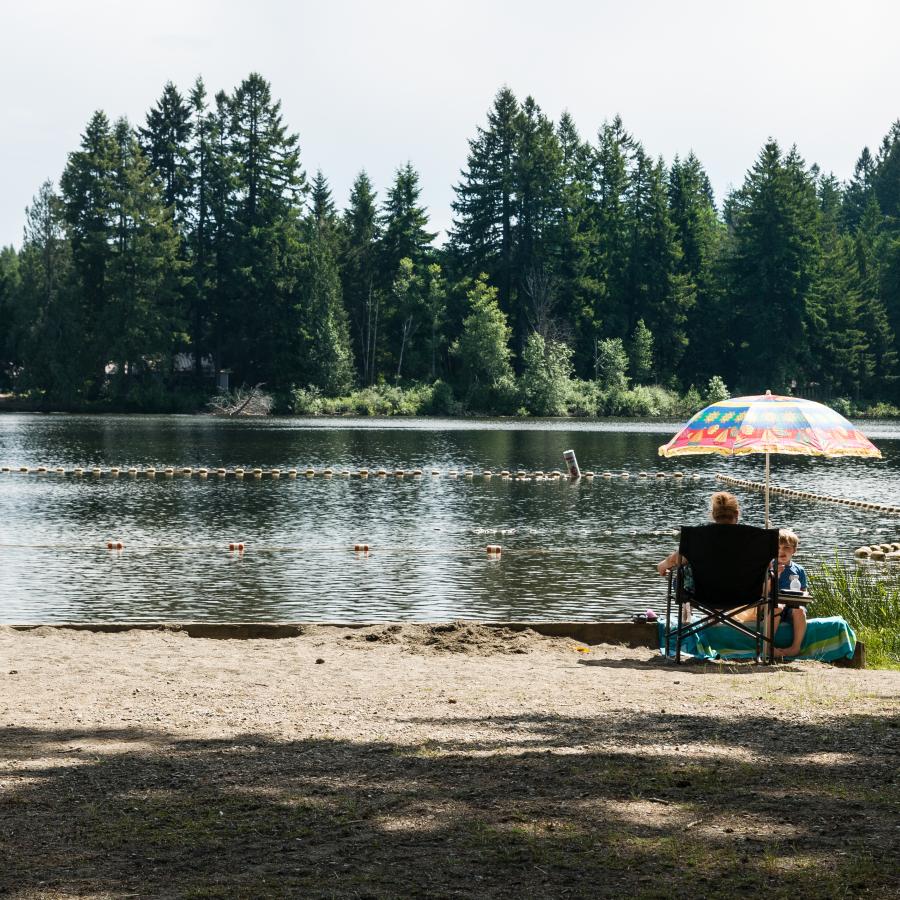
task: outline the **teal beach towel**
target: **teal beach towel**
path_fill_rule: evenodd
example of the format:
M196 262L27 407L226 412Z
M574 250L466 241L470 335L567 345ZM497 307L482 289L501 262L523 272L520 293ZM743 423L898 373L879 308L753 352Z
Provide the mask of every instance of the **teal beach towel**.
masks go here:
M856 643L856 635L847 622L840 616L808 619L805 637L798 656L790 658L819 660L829 662L841 659L853 659ZM715 625L706 628L682 642L682 651L698 659L754 659L756 654L756 643L753 638L725 625ZM793 630L791 624L780 624L775 635L775 646L781 648L790 646L793 639ZM660 652L665 655L665 623L660 619L658 626ZM673 656L675 652L675 640L670 639L669 655Z

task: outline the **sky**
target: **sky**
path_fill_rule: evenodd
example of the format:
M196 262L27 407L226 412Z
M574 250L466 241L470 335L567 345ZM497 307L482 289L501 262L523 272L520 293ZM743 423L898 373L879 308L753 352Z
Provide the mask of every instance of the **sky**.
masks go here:
M466 161L468 143L504 84L522 100L530 94L554 121L567 108L584 137L594 138L601 123L617 114L649 153L667 160L693 151L705 165L718 199L741 182L765 141L772 136L786 148L795 143L806 160L846 180L863 146L876 147L900 113L900 5L892 0L844 2L793 0L669 0L540 0L253 0L156 0L151 4L118 0L33 0L5 4L0 19L0 244L20 246L25 208L46 178L56 182L95 109L140 125L170 79L186 94L199 74L210 92L233 89L252 70L263 74L282 103L285 122L299 137L303 166L310 175L321 167L340 207L345 205L354 176L365 167L382 197L397 168L410 161L418 170L433 229L443 232L451 225L453 188Z

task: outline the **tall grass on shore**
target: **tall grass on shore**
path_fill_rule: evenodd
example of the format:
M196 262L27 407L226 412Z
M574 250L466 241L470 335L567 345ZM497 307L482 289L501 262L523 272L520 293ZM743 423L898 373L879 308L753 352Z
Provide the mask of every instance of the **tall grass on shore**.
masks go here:
M842 615L856 632L859 639L865 644L868 665L878 668L900 668L900 570L893 568L862 566L846 563L836 556L833 563L824 562L809 571L810 591L814 598L809 610L811 617Z

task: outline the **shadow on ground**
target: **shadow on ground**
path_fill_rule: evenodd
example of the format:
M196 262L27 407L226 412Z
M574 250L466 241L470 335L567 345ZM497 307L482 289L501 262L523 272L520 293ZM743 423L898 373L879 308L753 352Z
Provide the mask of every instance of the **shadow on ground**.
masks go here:
M642 711L605 717L517 716L409 720L434 731L436 739L419 745L308 739L287 742L250 734L227 740L188 740L155 731L34 730L10 727L0 730L0 893L14 897L141 896L210 897L696 897L759 893L777 897L896 896L900 888L896 867L900 821L897 776L900 718L842 715L829 724L789 723L770 717L745 718L738 732L714 716L683 716Z

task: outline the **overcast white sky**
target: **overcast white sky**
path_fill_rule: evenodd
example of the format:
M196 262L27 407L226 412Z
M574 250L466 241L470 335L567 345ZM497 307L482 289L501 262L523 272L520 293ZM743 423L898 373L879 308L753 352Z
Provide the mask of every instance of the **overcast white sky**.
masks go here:
M798 146L805 158L847 179L863 145L876 146L900 112L900 4L892 1L724 0L453 0L449 3L426 0L254 0L156 0L152 4L109 0L33 0L5 4L0 17L0 123L0 244L20 245L25 208L45 178L57 180L91 113L98 108L140 123L170 78L185 92L201 73L209 91L230 90L254 69L270 81L291 129L298 132L306 171L324 170L342 207L356 172L365 167L382 195L396 168L410 159L422 175L423 196L436 230L449 227L452 191L476 125L482 124L498 87L507 83L521 99L530 93L553 119L568 107L584 136L594 136L601 122L617 113L650 153L670 158L694 150L708 170L718 197L741 180L767 137Z

